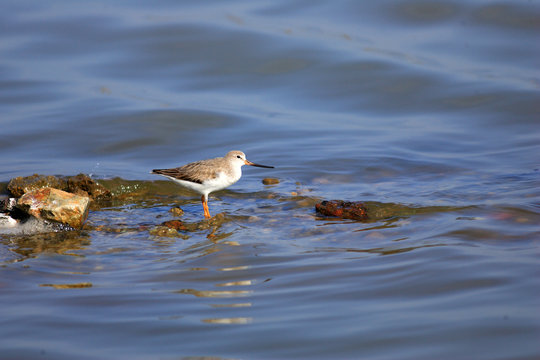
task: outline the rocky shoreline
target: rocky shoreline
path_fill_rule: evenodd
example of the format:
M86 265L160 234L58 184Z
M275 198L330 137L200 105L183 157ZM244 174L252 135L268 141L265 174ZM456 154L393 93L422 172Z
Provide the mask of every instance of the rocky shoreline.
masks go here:
M90 203L97 200L111 199L112 195L110 191L84 174L68 177L62 177L35 174L31 176L14 178L7 185L8 196L0 201L0 227L15 227L26 222L31 218L50 223L52 227L63 230L80 229L83 225L88 215Z
M26 224L39 225L31 228L43 231L66 231L83 229L87 218L90 210L98 210L103 207L109 207L115 203L140 200L152 195L154 197L169 193L177 188L166 182L160 181L145 182L125 180L117 178L98 182L83 173L75 176L59 176L34 174L30 176L13 178L7 183L0 183L0 233L19 228L25 231L9 231L13 233L33 233L29 226L24 229ZM194 223L188 223L178 220L167 221L161 224L148 228L149 234L169 237L173 236L182 237L182 232L188 232L217 227L227 220L223 214L218 214L208 220L204 220ZM172 216L179 217L183 215L183 210L179 207L173 207L170 212ZM279 179L264 179L263 184L274 185L279 183Z
M157 197L167 197L178 193L179 187L166 181L136 181L117 178L97 181L84 174L73 176L34 175L14 178L8 183L0 183L0 233L35 233L35 230L16 231L28 224L38 224L39 231L65 231L94 228L85 224L89 212L129 202L155 201ZM413 207L400 204L335 200L324 200L310 196L302 195L303 191L291 191L288 196L272 192L266 193L265 198L276 200L276 206L284 202L295 204L294 208L302 208L311 207L314 211L314 217L318 219L330 219L368 222L391 218L404 217L427 212L452 211L453 207ZM214 230L235 217L218 214L211 218L190 222L180 220L184 211L177 205L170 209L170 213L175 219L152 225L142 225L152 235L166 237L187 237L189 233L207 229ZM277 179L269 178L261 180L268 191L281 182ZM121 231L121 229L107 229L103 231ZM99 227L94 230L104 230Z

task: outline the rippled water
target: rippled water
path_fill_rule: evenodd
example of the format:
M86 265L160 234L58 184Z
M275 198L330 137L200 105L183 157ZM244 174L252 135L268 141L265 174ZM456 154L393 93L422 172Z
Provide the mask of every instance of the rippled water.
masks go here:
M540 205L540 73L540 4L536 1L231 1L88 2L7 0L0 15L0 160L0 181L35 173L68 175L84 172L99 180L120 177L138 182L157 180L148 170L220 155L234 149L244 150L251 161L277 166L272 170L248 168L239 183L210 197L210 212L226 214L223 226L204 226L180 239L150 235L150 228L174 217L168 209L179 204L186 211L183 220L197 223L203 216L197 196L162 181L143 197L129 198L90 212L87 231L0 237L0 348L3 358L101 359L106 358L216 358L531 359L540 357L539 209ZM405 213L365 223L317 217L312 206L317 199L341 199L393 203L408 209ZM260 179L270 176L280 179L279 185L264 186Z

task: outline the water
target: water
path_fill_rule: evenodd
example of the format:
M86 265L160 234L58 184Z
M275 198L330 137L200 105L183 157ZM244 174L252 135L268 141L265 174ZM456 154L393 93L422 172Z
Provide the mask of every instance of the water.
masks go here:
M34 173L69 175L84 172L99 180L119 177L141 183L157 180L148 170L221 155L232 149L242 149L251 161L277 166L272 170L246 168L240 183L210 198L210 213L225 213L224 225L202 228L181 238L152 236L148 229L174 217L168 209L181 204L186 222L199 222L203 212L197 197L170 184L158 183L142 196L130 197L90 213L87 230L57 234L3 235L0 239L0 347L3 358L101 359L106 358L228 358L531 359L540 357L539 206L540 66L540 3L536 1L324 1L88 2L7 0L0 15L0 107L0 181ZM345 199L398 204L409 210L406 214L364 223L317 217L312 206L317 199ZM280 185L263 186L262 177L279 177Z

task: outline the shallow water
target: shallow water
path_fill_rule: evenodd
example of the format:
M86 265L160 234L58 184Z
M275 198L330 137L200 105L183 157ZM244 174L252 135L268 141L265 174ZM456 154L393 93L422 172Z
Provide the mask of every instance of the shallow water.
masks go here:
M232 149L244 150L251 161L272 165L277 169L244 168L244 177L235 185L210 197L210 212L225 214L225 222L173 238L151 235L150 229L174 217L168 209L180 205L186 222L199 223L203 213L197 196L165 182L157 182L144 196L128 197L90 213L86 231L0 236L0 347L3 358L100 359L104 358L165 359L213 356L218 358L531 359L540 357L539 207L540 89L538 33L540 29L540 4L536 1L333 1L132 2L7 1L0 15L0 107L0 181L35 173L71 175L82 172L99 179L133 179L132 188L157 179L148 170L220 155ZM312 206L317 199L343 199L402 205L407 212L365 223L317 217ZM262 177L280 178L279 185L263 186Z

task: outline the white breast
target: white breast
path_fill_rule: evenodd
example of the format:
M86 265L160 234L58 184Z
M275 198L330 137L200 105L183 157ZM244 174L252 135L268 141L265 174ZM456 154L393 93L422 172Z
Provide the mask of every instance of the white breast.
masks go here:
M224 172L220 172L216 178L204 181L204 186L211 191L210 192L217 191L226 188L235 183L240 179L241 175L241 169L238 171L234 171L231 175Z

